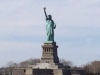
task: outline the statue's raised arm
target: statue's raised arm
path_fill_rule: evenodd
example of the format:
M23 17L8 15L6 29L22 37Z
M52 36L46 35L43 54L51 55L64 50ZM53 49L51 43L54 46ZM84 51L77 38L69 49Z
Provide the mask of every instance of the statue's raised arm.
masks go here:
M44 6L44 11L46 19L49 18L47 16L46 9Z

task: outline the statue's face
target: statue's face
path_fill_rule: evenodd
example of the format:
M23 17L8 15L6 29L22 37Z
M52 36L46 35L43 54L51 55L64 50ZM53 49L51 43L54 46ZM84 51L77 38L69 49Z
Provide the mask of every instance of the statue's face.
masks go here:
M52 16L50 15L47 16L49 17L47 18L52 19Z

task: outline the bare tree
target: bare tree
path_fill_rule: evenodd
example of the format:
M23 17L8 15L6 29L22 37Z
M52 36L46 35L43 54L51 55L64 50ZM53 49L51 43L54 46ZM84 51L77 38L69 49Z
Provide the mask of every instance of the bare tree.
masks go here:
M27 67L29 65L35 65L35 64L40 62L40 59L34 58L36 59L31 59L33 58L29 59L20 63L20 65L19 63L20 67Z
M89 75L93 74L96 75L100 75L100 61L94 61L89 64L86 64L84 67L84 68L87 72Z
M19 65L18 64L11 61L9 62L8 62L7 66L10 67L18 67Z
M0 75L4 74L3 75L5 74L6 75L11 75L13 71L14 68L17 67L23 67L23 68L28 66L29 65L35 65L35 64L40 62L40 58L39 60L38 58L32 59L32 58L19 63L15 63L11 61L9 62L8 63L6 67L1 69L0 70Z
M96 75L100 74L100 61L94 61L91 63L92 71L92 72L96 74Z
M64 66L68 66L72 67L73 65L74 64L70 61L66 61L65 59L60 59L60 64L61 62Z

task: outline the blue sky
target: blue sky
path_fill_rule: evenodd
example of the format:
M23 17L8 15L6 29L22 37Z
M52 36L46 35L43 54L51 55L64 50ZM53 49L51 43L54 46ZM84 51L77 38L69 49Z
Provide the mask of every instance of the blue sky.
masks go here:
M55 30L55 41L56 41L58 46L59 46L58 50L58 54L60 58L64 58L64 59L72 61L74 64L75 65L80 66L89 62L96 60L100 60L100 14L100 0L60 0L62 1L54 0L0 0L0 67L5 66L6 66L7 63L11 61L16 62L20 62L27 59L32 58L40 58L42 53L41 54L42 51L41 44L42 46L46 39L45 21L45 17L43 11L43 9L44 5L47 9L47 13L52 15L54 20L57 25L57 27Z

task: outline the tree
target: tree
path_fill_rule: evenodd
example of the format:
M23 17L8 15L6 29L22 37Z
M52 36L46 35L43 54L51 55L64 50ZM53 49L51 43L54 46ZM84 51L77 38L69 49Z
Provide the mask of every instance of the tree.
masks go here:
M16 63L15 63L11 61L9 62L8 62L7 66L10 67L18 67L20 65Z
M20 63L20 65L19 63L20 67L27 67L29 65L35 65L35 64L40 62L40 59L34 58L36 59L31 59L33 58L29 59Z
M73 65L74 64L70 61L67 61L63 59L60 59L60 64L61 62L64 66L68 66L72 67Z
M84 68L87 72L87 74L91 75L92 74L99 75L100 73L100 61L94 61L90 63L85 65Z

